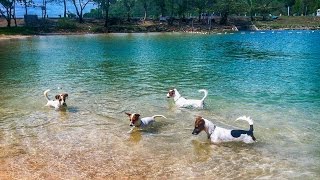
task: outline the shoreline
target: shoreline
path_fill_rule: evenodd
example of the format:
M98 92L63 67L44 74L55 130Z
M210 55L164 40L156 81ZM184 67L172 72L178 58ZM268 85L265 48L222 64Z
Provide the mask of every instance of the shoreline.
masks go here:
M234 17L230 17L228 25L221 25L218 23L220 17L216 17L212 23L209 26L206 21L186 21L176 20L170 24L167 22L162 22L155 20L150 20L140 21L142 20L128 22L124 21L118 22L114 22L107 28L104 27L104 21L100 19L85 19L85 23L80 23L75 19L41 19L31 26L26 25L23 19L17 19L17 27L6 27L6 21L0 17L0 39L18 39L30 36L39 35L71 35L94 34L125 33L151 33L155 32L159 33L170 32L193 33L200 34L221 34L234 33L238 31L269 31L292 30L320 30L320 17L287 17L283 16L276 20L263 21L259 20L251 21L249 17L240 17L236 16Z
M36 36L56 36L67 35L65 36L72 35L97 35L118 34L133 34L154 33L176 33L197 34L231 34L245 32L249 32L254 33L254 32L273 31L320 31L320 29L305 28L301 29L283 28L279 29L268 29L248 30L232 31L228 30L216 31L158 31L160 32L155 31L145 32L146 31L140 32L139 31L133 32L114 32L104 33L84 32L62 32L44 33L29 35L21 35L23 34L12 35L0 34L0 41L4 40L24 39Z
M31 35L8 35L0 34L0 40L6 40L19 39L23 39L28 38L33 36Z

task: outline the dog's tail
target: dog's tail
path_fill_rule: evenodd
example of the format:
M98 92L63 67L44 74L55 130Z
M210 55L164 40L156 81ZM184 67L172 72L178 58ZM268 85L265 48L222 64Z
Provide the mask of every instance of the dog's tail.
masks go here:
M44 91L44 95L49 102L50 99L48 97L48 93L50 90L51 89L46 89L48 90Z
M253 131L253 120L248 116L240 116L242 117L238 117L236 120L236 121L241 120L247 121L249 123L250 127L249 131Z
M253 133L254 129L253 128L253 120L248 116L249 117L245 116L240 116L242 117L238 117L236 120L236 121L239 120L243 120L248 122L250 126L250 128L248 132L248 135L252 137L253 141L256 141L256 139Z
M204 101L204 100L207 96L208 95L208 91L204 89L200 89L199 92L203 92L204 93L204 97L200 100L203 101Z
M167 119L165 116L161 115L155 115L151 117L153 118L153 119L157 117L162 117L166 119Z

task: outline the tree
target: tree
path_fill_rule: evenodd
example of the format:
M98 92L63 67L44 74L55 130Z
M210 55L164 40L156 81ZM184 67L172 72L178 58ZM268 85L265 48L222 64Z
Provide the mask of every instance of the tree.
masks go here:
M295 3L293 7L294 12L298 14L296 15L300 15L303 14L303 1L301 0L295 0Z
M25 15L28 15L28 7L32 6L34 4L32 0L18 0L19 3L20 1L21 5L22 3L25 9Z
M201 14L204 13L207 5L207 2L209 1L205 0L195 0L194 3L194 8L195 10L198 14L198 19L199 23L201 19Z
M14 10L15 0L0 0L1 7L0 8L0 12L2 16L4 16L7 22L7 27L11 27L11 21L13 17L15 21L15 25L17 26L15 18L15 12Z
M277 2L273 0L260 0L257 2L256 11L262 15L262 20L267 20L267 18L271 12L278 8L278 2Z
M288 10L288 16L290 16L290 7L292 7L294 5L295 1L296 0L284 0L283 2L285 6Z
M77 15L79 18L79 23L83 23L84 21L83 16L83 12L84 8L88 5L89 2L91 2L91 0L72 0L72 2L76 10Z
M254 0L248 0L246 1L248 5L249 13L251 21L255 20L254 19L253 16L255 7L256 3L255 5L256 1Z
M155 0L156 7L157 6L158 6L160 10L160 16L163 17L166 15L166 4L165 0Z
M313 6L309 9L313 12L316 12L318 8L319 10L320 6L320 0L315 0L311 3L312 5Z
M228 23L228 16L234 13L238 13L243 11L246 7L247 5L244 0L221 0L217 2L216 8L217 8L216 10L221 13L221 17L220 22L221 25L227 25Z
M104 10L105 14L105 22L104 27L108 28L106 27L108 27L109 15L109 11L110 5L116 3L116 0L102 0L102 9Z
M130 22L131 18L132 10L135 5L136 1L137 0L123 0L123 4L126 9L127 17L127 21Z
M152 3L152 0L140 0L138 1L142 6L144 11L144 15L143 20L145 21L147 17L148 13L148 10Z
M177 0L176 4L177 6L177 13L179 17L179 18L183 18L184 20L185 16L185 15L188 10L189 4L188 5L188 0Z
M63 17L66 18L67 16L67 0L53 0L56 2L60 4L61 3L63 3Z

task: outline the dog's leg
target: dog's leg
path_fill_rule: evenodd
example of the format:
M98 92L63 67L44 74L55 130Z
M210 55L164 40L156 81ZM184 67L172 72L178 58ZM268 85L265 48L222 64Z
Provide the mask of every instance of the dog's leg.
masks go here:
M131 134L132 133L135 127L133 127L126 133Z

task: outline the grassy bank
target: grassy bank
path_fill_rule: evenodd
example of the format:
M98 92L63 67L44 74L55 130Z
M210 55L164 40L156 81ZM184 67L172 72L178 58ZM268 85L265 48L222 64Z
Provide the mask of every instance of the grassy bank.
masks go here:
M34 35L38 34L38 32L37 28L31 27L9 27L11 28L7 27L1 27L0 30L0 35Z
M254 24L260 29L320 29L320 17L300 16L294 16L296 17L289 16L291 17L285 16L281 16L277 19L272 21L255 21Z
M254 24L257 28L262 30L265 29L320 29L320 17L312 17L306 16L292 17L282 16L275 20L264 21L256 20L252 22L250 21L249 17L230 17L230 26L223 26L219 25L219 17L217 17L216 21L210 26L203 22L198 22L197 20L184 22L177 20L171 26L164 22L154 21L136 21L128 23L129 22L123 22L111 25L107 28L104 27L104 21L96 19L86 19L84 23L78 23L76 19L55 19L39 20L38 24L31 26L25 26L23 19L18 19L18 27L6 27L6 22L4 19L0 19L0 34L7 35L28 35L49 34L53 34L98 33L113 33L118 32L122 33L139 32L169 32L178 31L182 32L191 31L224 31L228 30L232 31L232 25L249 25Z

